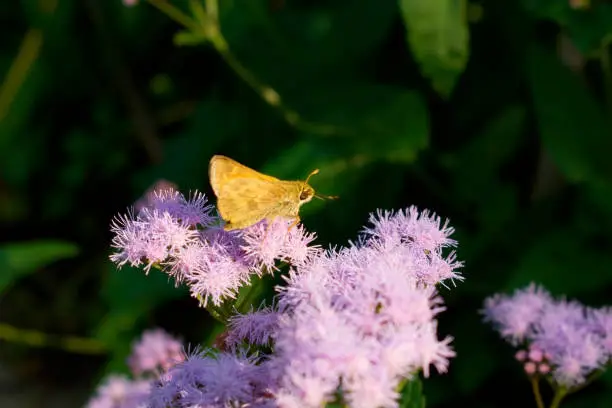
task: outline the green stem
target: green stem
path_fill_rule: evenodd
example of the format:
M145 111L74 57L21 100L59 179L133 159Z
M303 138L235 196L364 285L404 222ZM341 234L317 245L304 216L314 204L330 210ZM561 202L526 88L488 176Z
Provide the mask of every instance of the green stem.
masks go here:
M217 51L225 61L243 81L259 94L262 99L271 106L279 110L286 121L291 125L304 131L322 135L331 135L345 133L349 132L332 125L314 123L303 120L299 114L285 105L282 101L281 96L277 93L275 89L259 80L255 75L244 66L232 52L226 40L217 26L215 30L208 30L207 35L213 45ZM211 3L216 3L216 0L210 0Z
M31 347L53 347L73 353L97 355L106 353L106 348L105 344L95 339L72 336L66 336L52 335L39 331L34 330L20 329L8 324L0 323L0 339L16 343L24 344Z
M165 0L147 0L150 4L157 8L173 20L188 29L192 31L199 31L200 28L196 22L192 18L170 3Z
M211 316L224 325L226 325L229 317L225 312L224 305L216 306L211 302L206 302L205 309L209 312ZM196 295L196 299L199 301L200 305L204 304L206 299L201 295Z
M538 408L544 408L544 405L540 390L539 383L539 378L537 377L532 377L530 381L531 381L532 389L536 402Z
M213 21L218 22L218 0L205 0L206 8L206 10L208 14Z
M603 38L599 52L600 58L600 62L605 89L606 103L608 109L612 114L612 62L611 60L609 46L612 42L612 35L609 35Z
M10 107L23 83L24 83L32 66L38 57L43 41L43 34L41 29L32 28L28 30L23 39L18 53L10 67L5 79L0 88L0 122L6 117L9 111Z
M574 393L584 388L590 384L599 377L606 371L602 369L594 372L582 383L576 386L566 390L565 392L566 396L568 394Z
M342 129L335 126L304 121L297 112L284 105L279 94L270 86L261 81L250 71L245 67L231 51L229 45L221 32L218 15L218 0L205 0L206 10L202 6L201 0L190 0L190 7L194 16L195 20L165 0L148 0L149 3L195 34L200 33L211 42L213 46L232 70L268 104L280 111L285 120L291 125L304 131L325 136L350 133L347 129Z
M560 404L563 399L567 394L567 389L564 388L560 388L555 391L555 394L552 402L549 408L558 408Z

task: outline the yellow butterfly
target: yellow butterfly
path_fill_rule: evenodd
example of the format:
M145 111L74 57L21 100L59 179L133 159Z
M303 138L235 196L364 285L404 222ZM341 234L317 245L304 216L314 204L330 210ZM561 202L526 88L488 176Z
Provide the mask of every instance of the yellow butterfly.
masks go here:
M260 173L241 164L225 156L216 155L211 158L209 166L209 177L212 188L217 198L217 208L222 218L226 221L225 230L243 229L255 224L264 219L270 223L275 217L294 218L294 223L288 228L290 229L300 221L299 214L300 206L310 201L314 197L321 199L335 199L335 196L325 196L315 194L315 190L308 184L310 177L318 173L318 169L311 172L305 181L285 181Z

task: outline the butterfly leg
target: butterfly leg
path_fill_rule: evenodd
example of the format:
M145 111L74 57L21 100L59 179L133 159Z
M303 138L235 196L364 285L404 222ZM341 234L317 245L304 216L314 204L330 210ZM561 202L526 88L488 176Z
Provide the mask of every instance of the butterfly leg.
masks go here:
M289 226L288 231L288 232L300 222L300 218L299 216L295 216L294 222Z
M271 227L274 223L276 219L276 217L272 217L274 218L266 218L266 228L262 242L265 242L268 235L268 233Z

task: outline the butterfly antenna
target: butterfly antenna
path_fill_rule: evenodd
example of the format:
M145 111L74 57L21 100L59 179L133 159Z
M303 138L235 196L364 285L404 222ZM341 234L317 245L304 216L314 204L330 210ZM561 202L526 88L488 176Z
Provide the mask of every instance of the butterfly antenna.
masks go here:
M317 194L315 194L314 197L321 200L334 200L339 198L339 196L332 196Z
M330 196L319 194L315 194L314 197L321 200L329 199L332 200L340 198L337 196ZM314 175L318 174L319 173L319 169L315 169L310 173L306 179L305 183L308 183L309 179Z
M305 183L308 183L309 179L314 175L318 174L319 173L319 169L316 169L312 171L307 177L305 181Z

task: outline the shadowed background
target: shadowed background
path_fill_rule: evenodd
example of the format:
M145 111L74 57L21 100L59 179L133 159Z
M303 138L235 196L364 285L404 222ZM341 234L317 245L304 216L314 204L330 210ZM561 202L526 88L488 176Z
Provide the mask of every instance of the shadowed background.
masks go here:
M485 297L538 281L551 291L596 306L612 304L612 167L611 152L612 72L609 43L612 32L612 5L606 1L520 0L382 0L207 0L208 5L218 5L218 23L193 34L159 10L171 2L188 15L197 14L200 0L157 0L127 7L119 0L20 0L0 3L0 287L0 407L81 407L104 374L126 371L125 360L131 341L147 328L162 327L192 343L210 343L219 329L183 288L177 288L159 271L118 270L108 261L111 217L123 212L160 178L176 184L183 193L197 189L210 194L206 168L211 155L224 154L258 170L285 179L303 179L314 167L321 170L311 183L321 193L341 196L340 200L307 204L301 214L307 229L317 232L321 246L342 245L355 238L372 211L418 205L451 220L466 281L450 289L440 288L449 309L441 315L440 336L452 334L457 355L447 375L435 375L423 382L428 407L535 407L529 386L512 352L482 320L478 312ZM607 375L566 401L564 407L609 407L612 402L612 376Z

